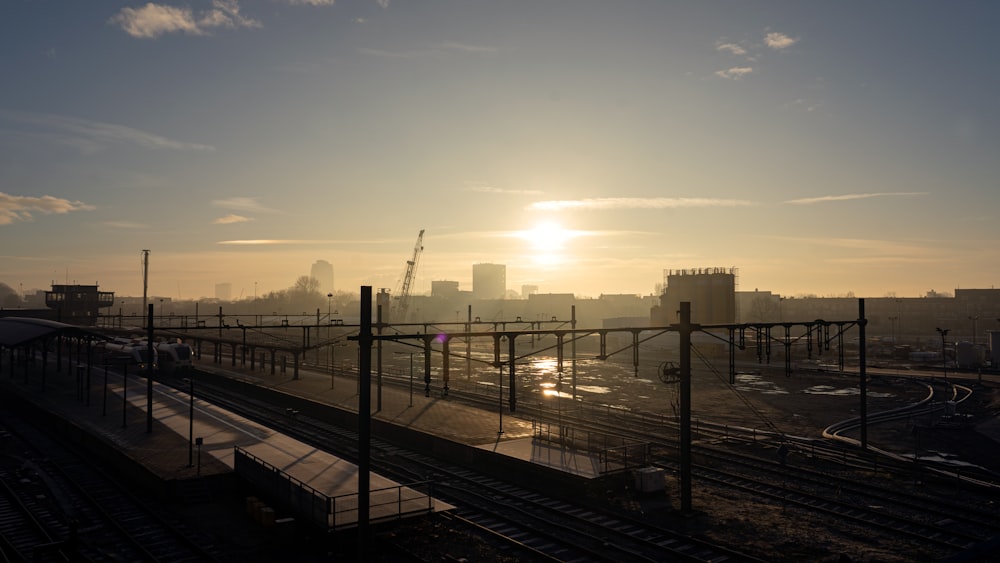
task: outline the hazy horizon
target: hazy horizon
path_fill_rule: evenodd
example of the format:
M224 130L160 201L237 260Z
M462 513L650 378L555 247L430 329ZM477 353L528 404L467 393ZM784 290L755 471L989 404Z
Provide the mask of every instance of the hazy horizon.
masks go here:
M100 4L58 1L5 3L0 15L0 281L25 291L62 283L94 284L120 295L142 295L142 249L150 249L148 294L183 299L213 297L216 283L232 283L233 296L286 290L320 258L333 264L336 290L396 287L420 230L426 230L413 294L429 294L431 281L450 280L471 291L473 263L506 264L508 289L534 284L541 293L650 295L668 269L737 268L740 291L764 290L783 295L916 297L963 288L992 288L1000 277L996 222L1000 111L996 103L1000 4L981 0L954 5L926 0L855 3L570 1L202 0Z

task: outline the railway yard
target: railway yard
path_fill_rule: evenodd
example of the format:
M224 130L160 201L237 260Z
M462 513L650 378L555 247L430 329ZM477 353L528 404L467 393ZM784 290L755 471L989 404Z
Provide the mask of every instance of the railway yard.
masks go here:
M591 480L584 488L564 486L550 479L507 479L484 467L467 467L373 437L372 470L402 482L433 481L434 494L457 509L374 528L373 546L364 558L373 561L886 561L993 561L1000 558L1000 444L989 435L1000 411L997 376L914 377L900 369L869 374L867 452L850 443L862 435L856 425L834 425L859 416L856 373L800 370L788 377L780 370L756 365L738 373L735 386L704 365L693 373L693 511L680 511L674 390L647 373L630 373L631 366L580 367L579 384L581 398L574 400L563 382L560 394L546 395L552 373L527 368L517 413L498 416L496 388L480 377L455 378L446 397L436 386L432 397L414 396L416 407L435 400L474 407L487 419L564 428L554 441L561 447L573 447L569 435L614 435L649 444L649 465L663 470L665 489L639 492L630 473L620 473ZM12 531L9 521L24 520L7 500L4 554L18 553L17 537L43 560L57 561L69 543L78 542L87 560L220 561L328 561L355 559L355 541L348 532L332 540L304 530L264 529L247 516L241 495L215 495L192 486L190 502L168 502L100 489L95 475L77 485L103 499L120 499L104 517L75 491L70 480L92 472L10 414L4 415L7 498L21 497L49 535L26 529ZM358 455L355 431L329 424L323 409L352 407L311 393L305 382L331 376L305 369L299 382L274 376L274 392L311 396L322 405L289 418L286 399L242 396L229 386L213 387L208 372L199 373L200 397L351 461ZM408 378L398 365L385 376L387 402L407 400ZM134 546L113 560L101 546ZM350 373L341 373L337 384L349 388ZM120 529L111 522L143 522ZM104 482L121 481L107 474ZM783 443L788 457L778 455Z

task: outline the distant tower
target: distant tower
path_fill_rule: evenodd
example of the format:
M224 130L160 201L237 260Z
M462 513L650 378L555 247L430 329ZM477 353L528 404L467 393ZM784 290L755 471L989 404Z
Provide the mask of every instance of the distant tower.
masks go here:
M227 301L231 300L232 292L232 284L227 282L225 283L219 283L215 284L215 298L222 301Z
M323 294L332 293L334 289L334 273L332 264L324 260L317 260L312 266L310 276L319 281L319 291Z
M472 291L474 299L503 299L506 295L506 265L487 263L473 264L473 284Z
M526 299L531 295L537 294L539 290L538 285L522 285L521 298Z
M664 292L660 297L661 305L655 311L652 320L653 324L665 325L676 322L676 313L681 302L691 302L691 322L710 324L726 324L736 322L736 304L735 297L737 281L737 270L733 268L701 268L697 269L664 270Z
M459 294L459 282L446 280L433 280L431 283L431 293L432 297L439 297L443 299L453 300L458 298Z

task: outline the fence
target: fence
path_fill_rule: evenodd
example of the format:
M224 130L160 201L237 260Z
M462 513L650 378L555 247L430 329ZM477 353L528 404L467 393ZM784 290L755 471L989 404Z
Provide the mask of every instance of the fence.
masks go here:
M324 530L353 527L358 524L359 493L330 496L321 492L237 446L236 445L234 464L236 473L284 508L295 515ZM433 511L433 498L417 489L429 489L430 482L422 482L409 485L399 485L369 491L369 522L382 522Z

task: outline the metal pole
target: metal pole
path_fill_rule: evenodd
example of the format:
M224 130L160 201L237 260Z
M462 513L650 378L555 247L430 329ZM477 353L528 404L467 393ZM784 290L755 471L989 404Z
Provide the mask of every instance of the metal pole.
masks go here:
M865 303L863 298L858 300L859 314L858 320L860 347L859 353L860 401L860 438L862 450L868 450L867 429L867 375L866 371L867 355L866 325L868 320L865 317Z
M104 370L103 396L102 399L102 416L106 416L107 408L107 395L108 375L108 371L109 367L105 363Z
M413 405L413 381L414 373L413 354L411 351L409 354L410 371L409 372L409 406L412 407Z
M371 286L361 286L359 340L359 378L360 382L358 416L359 457L358 470L358 559L362 561L367 560L369 534L370 498L370 478L371 456L370 446L371 436L371 370L372 334L371 330L372 300Z
M192 457L193 455L193 428L194 406L194 383L193 379L189 379L189 452L188 467L192 467L193 463Z
M123 378L122 394L123 400L122 423L122 427L125 428L126 426L127 398L127 364L123 363L123 370L122 374Z
M499 392L498 396L499 404L498 402L499 420L499 426L498 437L503 434L503 421L502 423L503 415L503 364L499 364Z
M691 336L692 332L690 302L680 302L679 344L680 376L679 386L681 419L680 424L680 467L681 489L681 509L683 513L692 513L692 455L691 398Z
M150 303L148 307L147 342L147 360L146 364L147 388L146 433L152 433L153 417L153 378L154 356L155 352L153 342L153 335L154 304Z
M379 337L376 343L376 353L377 367L376 372L377 386L376 411L379 412L382 410L382 357L383 346L381 337L383 324L382 311L382 305L378 305L376 312L377 323L376 328Z

